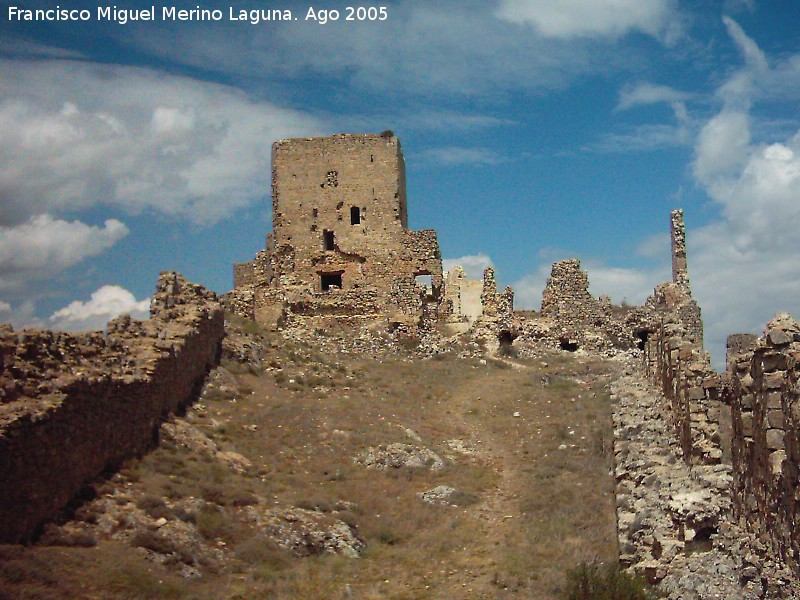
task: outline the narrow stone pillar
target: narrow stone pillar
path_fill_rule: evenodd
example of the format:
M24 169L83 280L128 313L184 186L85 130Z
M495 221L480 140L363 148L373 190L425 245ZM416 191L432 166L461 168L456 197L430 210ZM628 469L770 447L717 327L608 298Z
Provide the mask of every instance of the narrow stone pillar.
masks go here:
M672 274L673 282L687 289L689 288L689 280L688 276L686 248L684 218L682 209L676 209L671 212L671 238L672 260Z

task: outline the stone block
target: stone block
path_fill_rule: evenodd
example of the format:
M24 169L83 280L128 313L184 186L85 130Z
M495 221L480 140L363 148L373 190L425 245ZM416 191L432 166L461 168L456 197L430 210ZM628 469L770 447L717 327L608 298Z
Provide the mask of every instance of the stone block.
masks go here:
M746 413L741 415L742 429L742 435L748 437L753 437L753 418L752 413Z
M773 450L784 449L784 442L785 434L783 430L777 429L768 429L766 433L766 438L767 448Z
M763 386L767 389L780 389L782 386L785 378L785 374L781 371L770 373L765 373L763 379Z
M691 400L700 400L705 398L705 390L701 387L692 387L687 390L687 397Z
M765 393L763 397L763 403L767 410L778 410L782 409L782 395L780 391L770 391Z
M782 330L777 329L773 329L768 332L766 337L767 339L767 343L772 346L784 346L792 342L793 336Z
M785 370L787 367L787 355L780 352L771 352L763 354L762 361L764 372L772 372L780 370Z
M784 415L782 410L769 410L767 413L767 422L769 427L783 430L785 427L785 420Z
M769 461L770 471L773 477L777 477L781 475L783 470L783 464L786 457L786 454L784 450L777 450L771 453L769 457Z

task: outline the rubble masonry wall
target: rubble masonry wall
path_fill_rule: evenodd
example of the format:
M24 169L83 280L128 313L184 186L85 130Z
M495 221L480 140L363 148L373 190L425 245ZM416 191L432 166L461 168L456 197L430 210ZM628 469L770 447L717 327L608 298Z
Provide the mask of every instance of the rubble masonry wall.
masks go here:
M730 381L724 392L725 398L731 405L733 428L732 450L734 471L733 490L733 506L740 525L752 534L756 551L767 556L779 557L796 575L800 575L800 494L798 487L800 472L800 325L785 312L769 323L764 335L753 346L746 340L736 340L729 344L728 371Z
M120 464L127 458L141 453L157 441L159 422L194 397L211 366L217 363L224 330L224 315L215 295L173 273L162 273L151 309L150 321L138 321L124 315L109 324L107 333L70 334L41 330L15 332L8 327L2 332L0 379L0 543L29 540L44 521L51 518L75 496L85 482Z
M709 356L696 341L676 315L662 312L660 323L648 337L644 350L645 369L651 381L659 387L671 406L671 417L684 459L689 464L715 464L721 462L722 452L720 444L719 423L720 414L719 379L711 365Z

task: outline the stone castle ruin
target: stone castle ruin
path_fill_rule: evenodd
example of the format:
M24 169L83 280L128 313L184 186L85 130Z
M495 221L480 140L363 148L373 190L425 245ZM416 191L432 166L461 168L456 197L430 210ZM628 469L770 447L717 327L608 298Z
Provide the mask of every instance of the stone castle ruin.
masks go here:
M589 291L589 276L576 258L555 262L538 311L514 311L512 288L499 292L493 268L486 269L482 280L470 280L459 266L444 274L435 230L409 231L403 154L398 139L389 132L379 135L342 135L276 141L273 147L273 227L255 260L234 266L234 289L221 298L171 272L161 273L148 322L123 316L109 323L105 332L73 334L0 328L0 542L27 541L94 476L155 444L159 421L193 399L208 370L218 363L226 310L275 329L316 333L334 325L379 331L388 345L398 331L416 341L436 339L428 354L454 348L456 339L489 354L504 350L525 357L555 351L584 351L620 357L620 379L612 388L617 522L621 564L671 589L692 589L698 598L710 590L730 598L797 598L800 585L800 325L786 313L769 322L763 337L737 333L728 339L727 371L717 374L704 347L701 313L690 287L683 211L670 214L672 280L658 285L642 307L614 306L607 297L594 298Z
M338 135L330 137L281 140L273 144L273 226L264 250L252 262L234 265L234 298L245 297L244 310L261 322L268 323L293 317L329 317L348 321L385 316L394 322L414 327L431 318L436 319L441 305L443 281L441 256L435 230L412 231L408 229L404 158L398 139L389 132L379 135ZM416 280L426 277L430 280L430 290Z

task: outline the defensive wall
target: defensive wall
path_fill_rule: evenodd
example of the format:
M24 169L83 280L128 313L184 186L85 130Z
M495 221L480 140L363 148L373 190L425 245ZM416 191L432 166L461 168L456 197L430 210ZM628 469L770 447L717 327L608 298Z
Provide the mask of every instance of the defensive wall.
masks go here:
M781 313L767 324L764 335L755 341L738 339L729 342L728 371L723 396L731 408L733 421L732 451L734 472L732 495L735 515L741 527L752 535L751 549L766 562L778 557L796 576L800 574L800 425L800 326L789 314Z
M0 542L21 542L36 535L38 527L65 506L86 482L156 444L160 421L193 399L210 368L217 363L224 331L224 315L214 294L170 271L161 274L151 306L151 319L142 322L124 315L108 323L106 332L76 334L30 329L17 332L5 325L0 333Z

